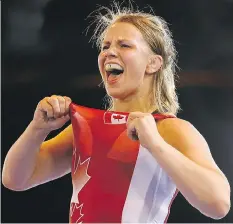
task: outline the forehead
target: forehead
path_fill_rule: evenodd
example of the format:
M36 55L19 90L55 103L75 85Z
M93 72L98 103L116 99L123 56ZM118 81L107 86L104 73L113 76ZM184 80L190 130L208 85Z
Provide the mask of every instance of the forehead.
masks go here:
M136 42L145 42L145 41L140 31L133 25L129 23L122 22L118 22L113 24L107 29L103 40L105 43L105 41L124 40L128 40Z

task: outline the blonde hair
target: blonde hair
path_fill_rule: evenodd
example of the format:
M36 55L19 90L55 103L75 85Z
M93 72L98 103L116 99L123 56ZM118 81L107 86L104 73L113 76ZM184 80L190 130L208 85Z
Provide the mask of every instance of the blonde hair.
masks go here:
M101 49L102 42L106 33L107 29L113 24L119 22L124 22L129 23L135 26L142 34L151 49L154 53L162 56L163 60L163 64L161 68L157 71L155 75L154 82L153 94L155 102L154 102L158 112L161 113L170 113L177 114L179 107L178 98L176 92L175 82L176 74L175 70L176 68L176 52L173 41L171 33L166 22L162 18L157 16L152 13L147 13L138 10L134 10L132 5L130 2L129 7L125 7L121 8L121 6L114 2L111 9L106 7L101 7L94 13L96 13L94 17L95 19L93 23L97 23L94 33L91 39L95 41L98 49ZM106 100L109 101L110 108L112 105L112 99L109 95Z

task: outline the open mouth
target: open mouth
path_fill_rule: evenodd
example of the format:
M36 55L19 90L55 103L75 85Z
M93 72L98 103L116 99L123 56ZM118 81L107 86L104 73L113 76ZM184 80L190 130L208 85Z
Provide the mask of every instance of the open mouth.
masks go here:
M108 80L112 80L117 79L122 73L123 75L124 70L120 65L116 64L107 64L105 65L105 69L107 76Z

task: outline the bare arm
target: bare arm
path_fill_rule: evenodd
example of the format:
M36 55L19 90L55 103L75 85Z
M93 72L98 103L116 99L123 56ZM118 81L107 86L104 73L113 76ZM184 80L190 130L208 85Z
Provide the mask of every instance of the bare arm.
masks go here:
M24 132L12 146L9 151L5 159L2 174L2 181L4 186L10 189L18 191L22 191L57 178L62 176L70 172L71 163L73 134L71 126L68 127L58 135L52 139L44 141L50 131L61 127L69 120L67 109L69 104L66 105L66 110L61 108L59 113L56 113L56 100L54 100L55 104L53 102L50 104L42 102L42 107L38 106L39 109L36 110L33 121L29 125ZM37 115L43 115L43 120L41 117ZM46 117L46 122L44 122L44 117ZM44 109L47 110L45 113Z
M208 146L205 140L197 130L188 122L176 118L174 119L169 119L162 121L158 128L162 137L164 138L166 142L160 146L156 146L150 150L163 169L166 171L175 183L180 191L187 200L192 205L205 215L215 219L219 219L225 216L228 212L230 208L230 186L225 176L217 166L212 157Z
M205 140L197 130L188 122L177 118L167 119L160 121L156 124L152 115L150 114L138 112L131 112L127 121L127 129L128 135L132 140L134 138L135 131L142 146L148 149L160 165L167 173L176 185L187 201L205 215L215 219L223 218L229 211L230 207L230 186L227 179L215 163L212 157L208 146Z

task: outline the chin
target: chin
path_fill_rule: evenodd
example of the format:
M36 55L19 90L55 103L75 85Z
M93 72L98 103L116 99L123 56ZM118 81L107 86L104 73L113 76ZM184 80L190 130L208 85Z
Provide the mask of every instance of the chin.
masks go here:
M118 99L124 98L125 94L125 93L122 89L118 88L107 88L106 91L109 96L113 98Z

